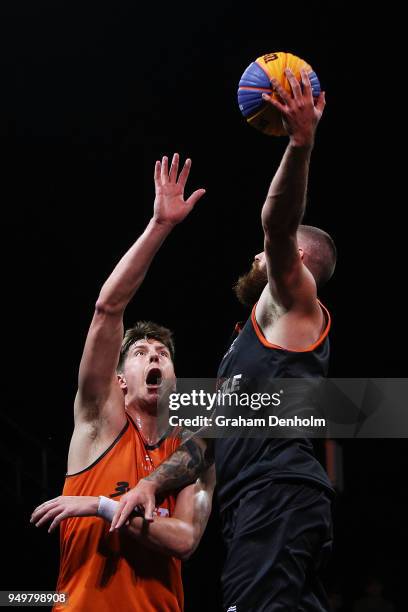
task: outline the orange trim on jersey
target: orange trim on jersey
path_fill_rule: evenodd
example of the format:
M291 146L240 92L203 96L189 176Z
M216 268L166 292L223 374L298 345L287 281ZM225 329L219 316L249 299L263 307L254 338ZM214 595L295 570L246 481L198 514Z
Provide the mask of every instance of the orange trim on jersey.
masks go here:
M318 302L326 318L327 323L325 328L320 336L316 342L304 349L293 350L282 347L269 342L265 337L256 319L256 310L257 302L253 307L251 315L251 320L255 331L258 338L263 345L268 348L272 348L280 350L284 350L290 352L297 353L306 352L310 352L317 348L324 340L328 334L331 326L331 317L329 312L325 306L318 300Z

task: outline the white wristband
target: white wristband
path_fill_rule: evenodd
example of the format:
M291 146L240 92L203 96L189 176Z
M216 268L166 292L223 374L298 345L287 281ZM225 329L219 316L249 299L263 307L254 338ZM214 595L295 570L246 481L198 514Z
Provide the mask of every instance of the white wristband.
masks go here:
M98 510L97 514L109 522L111 522L117 509L119 502L113 500L109 498L103 496L99 496L99 501Z

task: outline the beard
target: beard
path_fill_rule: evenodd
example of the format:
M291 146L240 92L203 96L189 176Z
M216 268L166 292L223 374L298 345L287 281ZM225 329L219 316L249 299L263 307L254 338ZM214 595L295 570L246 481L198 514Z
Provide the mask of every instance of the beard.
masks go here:
M252 266L251 270L239 278L233 289L238 300L242 304L250 308L259 300L263 290L268 282L266 267L261 269L256 261Z

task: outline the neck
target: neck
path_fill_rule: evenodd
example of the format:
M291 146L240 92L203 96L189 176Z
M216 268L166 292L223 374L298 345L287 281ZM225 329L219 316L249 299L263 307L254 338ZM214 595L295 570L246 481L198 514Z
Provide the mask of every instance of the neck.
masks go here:
M155 445L162 438L167 429L167 423L160 422L156 414L140 406L135 406L131 407L129 405L126 409L133 421L134 421L144 440L149 445Z

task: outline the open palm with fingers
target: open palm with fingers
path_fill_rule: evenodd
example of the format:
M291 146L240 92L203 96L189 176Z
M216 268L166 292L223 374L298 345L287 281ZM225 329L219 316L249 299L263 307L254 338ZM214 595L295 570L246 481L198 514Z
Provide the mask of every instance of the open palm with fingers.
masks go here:
M185 200L184 191L191 167L191 159L186 160L179 174L179 156L176 152L173 157L170 169L168 169L168 159L165 155L160 163L158 160L155 165L154 177L156 194L154 205L154 217L157 222L162 224L175 225L179 223L187 216L198 201L205 193L205 189L199 189L195 191Z
M312 146L314 141L314 137L317 126L322 116L325 106L325 93L321 92L316 100L313 97L312 89L309 77L305 70L301 70L302 87L291 70L287 69L285 73L291 87L292 95L289 94L279 83L275 78L270 81L278 99L263 93L263 99L281 112L283 125L291 140L295 144L299 146Z

